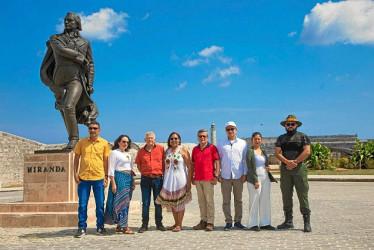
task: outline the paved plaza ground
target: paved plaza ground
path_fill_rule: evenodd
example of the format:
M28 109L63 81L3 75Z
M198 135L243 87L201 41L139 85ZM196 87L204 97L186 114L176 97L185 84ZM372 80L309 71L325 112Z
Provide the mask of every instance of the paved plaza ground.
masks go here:
M115 233L115 226L107 226L109 236L95 236L95 224L89 225L86 237L79 239L72 238L77 228L0 228L0 249L120 249L124 248L139 249L232 249L264 248L271 249L317 249L333 248L344 249L374 249L374 182L331 182L311 181L309 196L312 213L311 218L313 233L302 233L303 224L301 215L298 210L298 202L295 193L294 206L294 218L295 230L283 230L255 232L233 229L227 232L223 230L224 224L224 218L221 207L222 198L219 184L215 190L215 205L216 209L215 232L196 231L191 228L199 222L199 211L195 187L193 187L193 201L187 205L183 230L177 233L169 231L163 232L155 230L153 206L151 212L150 230L142 234L126 235ZM271 192L272 198L272 224L275 226L283 221L282 205L279 184L273 184ZM6 202L22 198L22 190L13 192L0 192L0 202ZM133 230L138 230L141 224L141 211L136 211L130 215L129 224ZM248 192L245 186L243 196L244 217L242 222L246 225L248 218ZM172 214L164 211L164 225L170 227L173 223ZM133 200L141 200L139 185L138 184L133 196Z

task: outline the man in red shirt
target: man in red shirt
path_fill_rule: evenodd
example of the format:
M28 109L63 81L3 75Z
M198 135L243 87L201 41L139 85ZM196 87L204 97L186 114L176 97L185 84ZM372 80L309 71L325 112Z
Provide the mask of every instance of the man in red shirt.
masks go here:
M155 218L157 229L161 231L166 231L166 229L162 223L162 209L161 205L155 203L156 198L159 194L161 190L163 183L163 175L165 151L161 145L155 144L155 132L147 132L145 136L145 141L146 145L138 151L135 162L141 175L142 208L142 225L138 232L142 233L148 230L149 215L149 211L151 196L151 192L153 188L153 195L155 210Z
M208 142L208 131L205 129L200 129L197 134L199 145L193 148L192 155L192 171L191 180L194 185L196 185L201 220L199 224L193 227L196 230L205 229L208 231L214 231L214 187L217 183L218 177L220 170L220 164L218 152L216 147Z

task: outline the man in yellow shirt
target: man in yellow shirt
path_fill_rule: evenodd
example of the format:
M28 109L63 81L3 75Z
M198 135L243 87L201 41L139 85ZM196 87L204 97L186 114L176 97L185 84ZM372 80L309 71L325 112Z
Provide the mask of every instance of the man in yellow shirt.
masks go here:
M79 199L78 218L79 219L77 232L75 235L76 238L80 238L85 235L87 226L87 207L91 189L92 186L94 194L96 206L97 228L97 233L101 235L105 235L106 231L104 227L104 190L108 182L108 158L110 151L108 142L104 139L98 136L101 131L99 123L95 121L90 123L88 126L90 136L79 140L74 150L74 177L75 181L78 185L78 195Z

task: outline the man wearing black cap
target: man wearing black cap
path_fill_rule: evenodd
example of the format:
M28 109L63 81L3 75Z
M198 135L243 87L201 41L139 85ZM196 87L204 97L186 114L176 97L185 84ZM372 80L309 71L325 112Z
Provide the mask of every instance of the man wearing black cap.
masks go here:
M310 155L310 139L303 133L297 132L297 128L303 124L293 115L288 115L285 121L279 123L286 128L287 133L278 137L275 146L275 156L282 162L280 167L281 181L280 185L282 194L283 208L285 215L285 221L276 227L279 229L286 229L293 228L293 202L292 198L293 194L293 187L295 186L300 205L300 210L304 219L304 232L310 232L312 231L310 223L310 212L308 198L308 191L309 189L306 164L303 162Z

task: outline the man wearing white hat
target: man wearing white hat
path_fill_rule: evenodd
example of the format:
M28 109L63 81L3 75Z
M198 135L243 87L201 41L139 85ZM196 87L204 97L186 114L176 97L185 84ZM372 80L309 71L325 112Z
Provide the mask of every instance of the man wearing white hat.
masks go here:
M221 190L223 198L223 202L222 206L225 217L226 226L224 228L225 232L231 229L233 220L231 214L231 191L234 195L234 205L235 209L234 226L240 229L247 229L241 224L242 214L242 199L243 183L246 182L247 169L246 164L245 157L247 150L246 142L236 136L237 130L236 124L232 121L230 121L225 124L225 129L227 137L219 142L217 147L221 163L221 171L219 177L219 182L221 182Z

